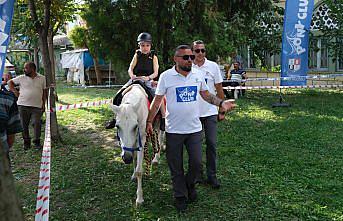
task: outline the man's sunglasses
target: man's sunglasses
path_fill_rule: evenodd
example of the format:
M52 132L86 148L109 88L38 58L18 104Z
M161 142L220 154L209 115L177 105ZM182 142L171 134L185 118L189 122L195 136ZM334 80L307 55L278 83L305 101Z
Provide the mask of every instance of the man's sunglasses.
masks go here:
M200 53L200 51L203 53L207 52L206 51L206 49L197 49L193 50L197 53Z
M184 55L182 56L175 56L178 57L182 57L182 59L187 61L188 60L190 59L193 60L195 59L195 55Z

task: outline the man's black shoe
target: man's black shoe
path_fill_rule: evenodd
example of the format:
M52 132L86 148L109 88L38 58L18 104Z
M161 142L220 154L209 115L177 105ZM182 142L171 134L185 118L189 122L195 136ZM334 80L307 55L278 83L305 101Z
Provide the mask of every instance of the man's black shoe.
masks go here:
M31 140L29 139L24 139L24 147L23 145L25 151L26 150L27 150L31 148Z
M188 202L191 203L196 201L197 199L197 192L195 188L195 185L192 186L194 187L188 187Z
M111 119L113 120L109 121L105 124L105 128L107 129L111 129L115 127L116 123L116 119Z
M185 212L187 208L186 199L185 197L179 197L175 198L175 206L178 212Z
M211 186L211 187L215 189L219 189L220 187L220 183L216 177L211 177L213 178L209 178L207 181L207 184Z
M38 150L44 149L43 148L43 146L39 143L34 143L34 148Z
M195 178L195 184L202 184L206 183L205 180L205 179L202 172L201 171L200 175Z

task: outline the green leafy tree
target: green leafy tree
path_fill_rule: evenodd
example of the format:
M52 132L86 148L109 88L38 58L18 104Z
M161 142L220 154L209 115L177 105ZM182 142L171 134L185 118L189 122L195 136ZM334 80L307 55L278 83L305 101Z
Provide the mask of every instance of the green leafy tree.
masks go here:
M122 64L121 66L128 66L137 45L136 38L139 33L145 31L151 33L153 37L153 48L157 50L162 70L170 67L173 63L172 57L173 53L173 48L179 44L185 43L189 44L193 41L199 39L204 40L207 45L207 57L213 60L217 60L217 56L222 57L228 56L231 51L235 50L242 45L252 44L255 51L261 51L268 46L267 50L272 52L280 48L279 44L270 44L266 43L258 48L258 43L275 36L266 34L262 28L258 30L257 23L262 14L271 11L276 10L271 0L251 1L226 0L222 1L210 0L204 0L200 1L192 0L185 0L181 1L171 0L162 1L158 0L142 0L132 1L120 0L114 1L106 0L85 0L87 6L81 16L86 20L88 27L94 30L94 34L100 42L99 46L108 60L115 61ZM275 42L281 38L279 33L275 38ZM263 35L258 40L257 35Z
M327 44L329 51L330 55L333 59L333 61L337 61L337 57L342 63L343 61L343 7L343 0L326 0L322 2L328 7L329 11L329 16L332 20L332 23L336 25L334 25L329 27L325 25L324 20L320 20L320 28L319 28L323 35L322 36L327 40Z
M42 59L44 71L47 81L47 85L55 84L55 76L53 44L53 36L63 27L65 22L73 18L76 8L74 1L70 0L17 0L17 9L15 12L13 26L14 40L21 40L31 48L34 48L36 53L35 62L38 67L38 49L42 55ZM51 133L52 139L56 140L60 139L58 128L56 113L55 112L51 114ZM55 106L56 95L52 87L51 90L50 103L53 109Z

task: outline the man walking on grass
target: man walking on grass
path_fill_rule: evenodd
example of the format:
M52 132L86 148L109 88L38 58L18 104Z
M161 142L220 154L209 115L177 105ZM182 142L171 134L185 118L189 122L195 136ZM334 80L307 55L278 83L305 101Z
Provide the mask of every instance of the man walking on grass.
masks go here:
M200 107L200 118L203 128L206 140L206 170L207 178L206 182L214 188L219 188L220 184L217 178L216 171L217 173L217 154L216 150L217 146L217 119L222 120L225 118L225 113L221 107L218 114L218 109L216 105L211 104L207 102L203 99L199 97ZM200 40L193 42L192 46L192 50L195 56L193 63L193 68L198 71L202 74L208 87L210 93L216 95L220 99L224 100L224 94L222 86L223 79L218 65L214 62L207 59L206 56L206 50L204 42ZM197 182L203 182L202 175L202 170L199 178L197 178Z
M199 98L200 96L206 101L214 105L219 106L225 111L233 109L235 105L227 101L220 99L214 95L209 93L204 79L202 75L192 70L192 62L195 57L192 52L191 47L187 45L181 45L176 48L174 56L174 61L176 65L170 69L162 73L159 80L156 91L156 95L151 105L147 122L147 133L152 134L152 122L160 106L164 96L166 97L166 155L168 164L171 174L176 209L181 212L185 211L187 207L187 202L194 202L197 198L197 193L195 187L195 180L200 171L201 165L201 134L202 128L200 120L199 105ZM183 165L183 155L184 145L188 153L188 172L185 176Z
M21 75L13 79L8 82L10 90L19 98L17 102L19 110L22 125L23 129L24 149L26 150L31 148L31 140L29 132L30 119L34 126L34 139L33 141L35 148L40 149L42 148L40 140L41 134L41 120L42 114L45 110L46 90L46 80L44 76L37 73L36 70L36 65L32 62L27 62L24 66L24 71L25 75ZM15 89L15 84L19 84L20 92Z

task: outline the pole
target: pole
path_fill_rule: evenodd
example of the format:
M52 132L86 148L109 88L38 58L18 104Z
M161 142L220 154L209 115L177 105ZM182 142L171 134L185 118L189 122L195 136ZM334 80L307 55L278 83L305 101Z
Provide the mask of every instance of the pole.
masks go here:
M292 106L288 103L283 102L284 98L283 100L282 91L282 90L280 87L279 92L279 103L276 103L272 104L273 109L275 107L289 107Z

